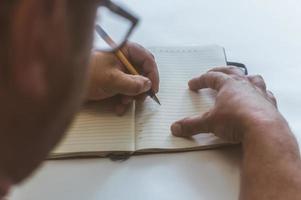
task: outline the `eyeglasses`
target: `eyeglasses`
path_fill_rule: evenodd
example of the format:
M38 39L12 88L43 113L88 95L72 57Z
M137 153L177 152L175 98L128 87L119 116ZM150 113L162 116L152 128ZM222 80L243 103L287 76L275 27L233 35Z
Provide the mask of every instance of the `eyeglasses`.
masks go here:
M133 15L129 12L109 0L103 0L97 12L96 27L96 32L99 34L94 36L94 50L98 51L113 52L118 50L125 44L135 28L138 23L139 19Z

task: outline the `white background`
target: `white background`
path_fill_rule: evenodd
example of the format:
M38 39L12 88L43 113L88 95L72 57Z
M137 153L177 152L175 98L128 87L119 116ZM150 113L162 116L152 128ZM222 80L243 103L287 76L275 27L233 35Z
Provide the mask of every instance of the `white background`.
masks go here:
M141 17L142 21L132 40L147 46L164 45L195 45L218 44L226 48L228 60L242 62L246 64L251 74L262 74L265 78L269 89L273 91L277 97L280 109L288 120L299 141L301 141L301 88L301 68L301 1L297 0L177 0L126 0L122 2ZM24 184L14 190L10 199L15 200L51 200L70 199L74 200L123 199L162 199L166 200L189 199L219 199L230 200L237 199L239 192L239 180L240 148L234 148L184 153L135 156L124 162L113 162L107 159L88 159L45 162L32 178L28 179Z

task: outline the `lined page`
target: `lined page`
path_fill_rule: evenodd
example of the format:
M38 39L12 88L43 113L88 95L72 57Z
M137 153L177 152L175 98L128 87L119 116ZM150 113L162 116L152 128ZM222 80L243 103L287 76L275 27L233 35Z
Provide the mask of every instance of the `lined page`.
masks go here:
M116 115L112 110L109 104L92 103L85 105L76 117L62 142L52 153L53 157L64 154L81 154L94 152L117 151L134 151L135 146L134 143L134 106L132 106L126 114L121 117Z
M225 66L226 62L223 48L216 46L210 46L199 48L195 47L179 48L150 48L155 57L159 68L160 76L160 89L158 96L161 102L161 106L156 105L150 98L143 104L136 106L136 150L151 149L162 149L189 148L219 144L225 142L210 134L201 134L188 139L180 138L172 136L170 130L170 125L175 121L186 117L204 113L214 104L214 97L215 93L213 90L207 89L196 92L190 91L187 84L190 79L203 73L216 66Z

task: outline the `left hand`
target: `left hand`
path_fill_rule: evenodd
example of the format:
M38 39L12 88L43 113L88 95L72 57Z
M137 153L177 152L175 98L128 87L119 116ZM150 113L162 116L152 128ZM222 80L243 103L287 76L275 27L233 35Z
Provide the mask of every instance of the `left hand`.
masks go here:
M126 69L114 54L108 53L94 52L91 58L89 82L87 100L101 100L109 98L113 98L116 101L115 110L118 115L122 115L133 100L137 98L143 101L147 95L143 94L152 88L156 94L159 89L159 76L157 67L153 55L147 50L138 44L132 43L128 43L121 49L129 60L143 76L128 74Z
M210 88L216 90L217 92L215 104L210 110L200 115L195 116L182 119L174 123L171 127L172 133L176 136L188 137L197 134L210 132L221 138L230 142L239 142L246 143L250 137L255 138L260 138L264 137L261 133L262 129L271 129L271 127L285 127L287 123L277 109L277 105L275 97L271 92L267 90L266 84L261 76L245 76L241 70L235 67L218 67L212 69L206 73L189 81L189 88L194 91L206 88ZM265 137L269 137L267 133Z

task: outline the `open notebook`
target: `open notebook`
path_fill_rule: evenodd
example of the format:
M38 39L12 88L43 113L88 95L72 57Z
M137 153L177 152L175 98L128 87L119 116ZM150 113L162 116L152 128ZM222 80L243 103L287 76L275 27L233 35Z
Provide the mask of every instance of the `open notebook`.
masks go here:
M180 138L172 136L170 130L170 125L175 121L185 117L203 113L209 109L214 103L214 98L215 92L209 89L205 89L198 92L189 91L187 83L190 79L205 72L209 69L215 66L226 66L226 61L223 47L215 46L207 46L205 47L160 47L150 48L156 59L159 68L160 76L160 91L158 95L162 105L158 105L149 98L142 104L133 104L131 108L124 116L120 117L115 115L107 104L101 103L91 103L84 106L77 116L62 142L57 146L49 158L77 157L88 156L105 156L117 154L183 151L211 148L223 145L227 143L211 134L200 134L190 138Z

